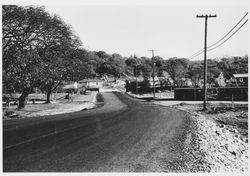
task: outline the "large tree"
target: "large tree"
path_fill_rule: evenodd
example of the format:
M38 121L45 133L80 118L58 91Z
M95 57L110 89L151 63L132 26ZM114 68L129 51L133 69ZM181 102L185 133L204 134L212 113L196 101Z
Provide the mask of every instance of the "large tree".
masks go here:
M125 66L125 60L118 54L112 54L110 57L105 59L105 62L102 63L98 70L99 73L104 74L106 73L111 74L117 77L118 77L124 72L126 64Z
M54 85L59 83L57 82L61 80L62 75L65 71L65 67L61 63L62 59L68 58L67 57L68 50L73 48L79 46L80 42L72 32L69 26L64 23L61 19L56 16L52 16L46 12L43 7L34 7L30 6L26 7L8 5L3 7L3 59L4 85L6 89L11 92L15 91L21 93L19 100L19 104L18 108L24 108L26 99L29 93L36 87L43 85L42 88L47 86L47 90L52 89Z
M233 74L248 73L248 55L246 55L242 57L237 57L223 58L219 61L218 66L223 72L226 78L228 79L234 76L233 75Z
M182 85L182 78L185 78L187 76L188 66L188 60L184 58L171 58L165 61L165 69L169 74L170 76L173 80L175 85L180 86Z
M47 98L46 102L50 104L50 96L53 91L58 87L63 80L68 80L70 76L75 77L74 75L68 75L72 70L72 65L80 65L76 58L72 56L71 52L77 52L77 48L80 44L79 39L73 33L70 27L66 24L57 16L53 16L46 21L45 25L46 29L44 29L43 34L40 38L40 44L38 50L39 55L42 61L43 66L41 70L42 70L42 74L41 79L42 79L40 88L46 92Z

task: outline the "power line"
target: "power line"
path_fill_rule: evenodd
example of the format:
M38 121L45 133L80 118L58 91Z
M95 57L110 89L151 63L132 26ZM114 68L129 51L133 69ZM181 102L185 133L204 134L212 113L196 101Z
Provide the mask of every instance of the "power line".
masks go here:
M197 56L200 55L202 52L203 54L204 49L202 49L200 50L189 57L191 59L195 57L196 57L196 54ZM197 54L198 54L198 55L197 55Z
M240 23L248 14L248 11L235 26L225 35L219 40L217 42L207 48L210 48L214 46L220 42L221 41L235 29Z
M234 30L237 25L239 25L239 23L248 15L248 11L240 20L230 31L219 40L217 42L207 48L210 48L218 43L224 39L228 34ZM189 57L191 59L192 59L203 53L204 50L202 49L200 50L194 54Z
M193 56L189 58L190 60L198 56L204 52L204 49L201 50L194 55L191 55Z
M225 40L220 44L215 47L212 48L211 47L215 45L215 44L212 45L207 48L211 48L210 49L206 50L209 51L211 51L217 48L223 44L232 37L235 33L239 31L239 29L240 29L248 22L248 18L238 29ZM201 50L191 57L188 59L192 59L198 56L204 52L204 49ZM220 42L216 42L216 45L218 43ZM223 39L225 38L224 36Z
M237 30L224 41L222 43L215 47L208 50L209 51L211 51L217 48L223 44L228 40L236 33L248 22L248 18Z
M221 41L235 29L240 23L248 14L248 11L239 21L230 31L219 40L215 43L207 47L208 48L210 48L214 46L220 42ZM192 59L198 56L204 52L204 49L202 49L200 50L189 57L189 59ZM210 51L212 50L207 50ZM238 29L237 30L238 32Z

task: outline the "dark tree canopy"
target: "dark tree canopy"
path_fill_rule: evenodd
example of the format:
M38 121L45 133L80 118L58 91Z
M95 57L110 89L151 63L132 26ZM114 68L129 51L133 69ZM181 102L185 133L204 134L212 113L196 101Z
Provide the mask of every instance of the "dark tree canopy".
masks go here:
M3 83L6 90L10 92L21 92L22 94L19 100L19 108L23 108L27 96L34 87L40 87L42 89L53 89L53 86L62 80L65 75L69 61L67 62L69 51L79 46L80 42L76 36L73 33L70 27L62 21L59 17L48 14L43 7L21 6L8 5L2 6L3 16L3 70L4 74Z

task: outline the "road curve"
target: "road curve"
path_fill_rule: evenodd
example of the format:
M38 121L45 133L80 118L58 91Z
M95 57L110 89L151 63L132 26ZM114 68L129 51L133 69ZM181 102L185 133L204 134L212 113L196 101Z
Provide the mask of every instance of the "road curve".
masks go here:
M22 171L29 172L44 172L116 172L166 172L185 171L186 165L184 161L188 159L183 151L189 125L189 120L188 115L184 112L174 109L156 105L149 103L136 101L127 96L122 93L103 93L105 103L103 107L96 109L86 111L35 118L28 118L24 119L3 121L3 172L18 172Z

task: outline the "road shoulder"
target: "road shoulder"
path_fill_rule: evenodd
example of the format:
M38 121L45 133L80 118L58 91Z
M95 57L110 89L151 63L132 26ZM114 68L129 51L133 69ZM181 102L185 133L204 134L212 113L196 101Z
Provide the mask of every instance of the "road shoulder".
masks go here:
M212 172L240 172L248 170L248 146L247 111L247 105L242 104L242 105L237 104L234 109L230 109L231 104L218 104L211 106L217 108L212 108L206 112L202 111L202 104L187 104L183 103L179 104L174 104L166 102L154 102L157 104L170 107L179 109L190 113L191 127L190 134L192 142L187 151L193 159L193 162L191 159L189 165L192 165L196 167L199 166L201 171ZM219 107L223 105L223 108ZM243 115L243 112L247 114ZM239 125L237 129L237 124ZM241 129L244 127L246 129Z

